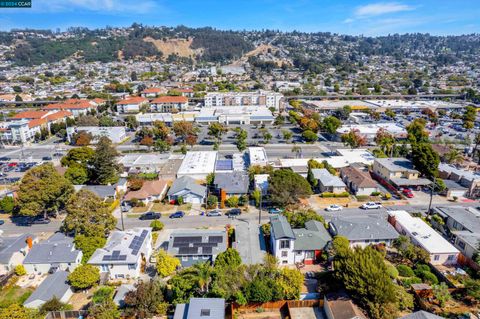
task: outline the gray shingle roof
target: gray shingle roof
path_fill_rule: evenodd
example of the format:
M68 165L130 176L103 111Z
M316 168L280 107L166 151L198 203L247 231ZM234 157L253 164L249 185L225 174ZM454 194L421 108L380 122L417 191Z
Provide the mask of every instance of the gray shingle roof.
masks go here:
M330 222L331 226L332 235L338 235L343 236L351 240L377 240L375 239L384 240L398 238L399 234L386 220L364 215L365 216L334 217Z
M24 303L25 306L32 302L38 300L44 301L44 302L48 301L54 297L61 299L66 293L70 288L67 282L67 278L69 273L65 271L57 271L46 278L30 296Z
M189 190L191 193L204 197L206 193L206 187L203 186L196 183L195 179L192 178L188 176L182 176L174 181L168 192L168 196L174 195L179 192L185 190Z
M227 235L225 230L200 230L176 231L172 232L169 239L167 251L174 256L197 256L201 255L212 256L216 256L227 249Z
M290 238L294 239L296 237L295 236L290 225L285 217L286 216L281 215L271 216L270 221L271 225L271 229L276 239L285 238Z
M325 228L322 223L317 221L311 220L305 223L305 228L297 229L293 229L295 236L294 250L320 250L324 249L327 244L331 241L331 236Z
M102 199L110 197L114 197L116 193L116 186L114 185L86 185L82 187L82 189L86 189L94 193Z
M413 172L417 172L418 174L418 171L414 169L414 167L411 161L405 158L376 158L375 161L376 161L380 164L386 168L391 172L407 172L405 171Z
M219 173L215 174L215 178L214 183L218 189L223 189L226 193L237 194L244 194L248 193L249 183L249 177L247 173L236 171L232 173Z
M346 187L345 183L337 176L335 176L329 173L328 170L323 168L324 169L313 169L311 170L315 179L319 180L320 184L324 186L337 187Z
M447 217L455 221L466 229L472 232L476 232L480 233L480 212L472 207L467 208L459 206L441 206L433 208L435 209L433 210L443 217Z
M211 319L225 319L225 299L221 298L191 298L189 304L177 304L175 311L174 319L196 319L200 318Z
M14 237L0 237L0 264L8 264L13 254L19 251L27 246L26 241L28 237L32 237L32 239L37 238L31 234L24 234Z
M68 237L61 233L56 233L47 240L34 245L25 258L23 264L41 264L64 263L75 263L82 251L74 249L73 238Z
M438 316L434 314L421 310L407 315L400 318L398 319L442 319L445 317Z

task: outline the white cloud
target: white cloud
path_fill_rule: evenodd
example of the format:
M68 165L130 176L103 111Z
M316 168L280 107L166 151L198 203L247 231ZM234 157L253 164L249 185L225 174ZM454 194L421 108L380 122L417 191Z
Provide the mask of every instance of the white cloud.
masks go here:
M158 4L152 0L145 0L141 1L135 0L38 0L33 3L34 11L46 12L71 12L77 10L82 10L100 13L110 14L133 13L148 13L159 9Z
M392 13L414 10L414 7L396 2L381 2L377 3L373 3L362 6L356 7L354 14L357 17L369 17L382 15Z

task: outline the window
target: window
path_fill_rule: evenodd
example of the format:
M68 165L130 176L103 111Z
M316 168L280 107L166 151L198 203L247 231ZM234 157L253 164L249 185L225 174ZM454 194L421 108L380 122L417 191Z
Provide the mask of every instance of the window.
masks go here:
M296 254L300 256L301 254L302 256L302 251L297 251Z
M437 261L441 258L440 257L439 255L434 255L434 260Z
M288 240L281 240L280 243L280 248L283 249L289 249L290 247L290 241Z
M282 251L282 252L281 256L284 257L288 257L288 252L286 251Z
M283 259L282 264L287 264L289 262L286 260L284 260Z
M101 271L104 272L108 272L108 265L106 264L102 264L101 267Z
M458 246L463 250L464 250L466 245L465 244L464 242L460 241L458 241Z
M209 317L210 315L210 309L201 309L200 316L202 317L206 316Z
M314 257L314 251L306 251L305 254L305 259L313 259Z
M128 264L128 268L129 270L136 269L136 264Z
M448 255L447 260L449 261L453 261L455 259L455 255Z
M188 257L186 256L182 256L182 261L188 261Z

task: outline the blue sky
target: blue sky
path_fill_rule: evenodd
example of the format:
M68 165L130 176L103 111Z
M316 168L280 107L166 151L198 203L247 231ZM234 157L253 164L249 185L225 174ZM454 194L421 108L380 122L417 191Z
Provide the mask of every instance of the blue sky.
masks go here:
M443 35L450 34L480 33L480 0L409 0L401 1L325 0L216 0L37 0L32 0L32 9L0 9L0 29L23 28L65 29L70 26L82 26L92 28L109 26L128 26L135 22L151 25L177 26L181 24L193 27L210 26L222 29L278 29L288 31L295 30L311 32L326 31L347 34L382 35L393 33L419 32Z

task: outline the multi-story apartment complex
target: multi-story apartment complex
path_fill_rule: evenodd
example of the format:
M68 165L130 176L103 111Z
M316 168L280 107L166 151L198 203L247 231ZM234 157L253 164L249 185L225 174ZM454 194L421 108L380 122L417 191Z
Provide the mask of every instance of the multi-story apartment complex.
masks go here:
M187 108L188 104L188 98L184 96L162 96L155 99L151 102L151 110L155 112L169 113L183 111Z
M208 93L205 97L205 107L232 106L253 106L251 105L265 106L268 108L273 107L277 112L280 108L280 102L283 97L284 96L280 93L268 91L261 90L254 92L212 92Z

